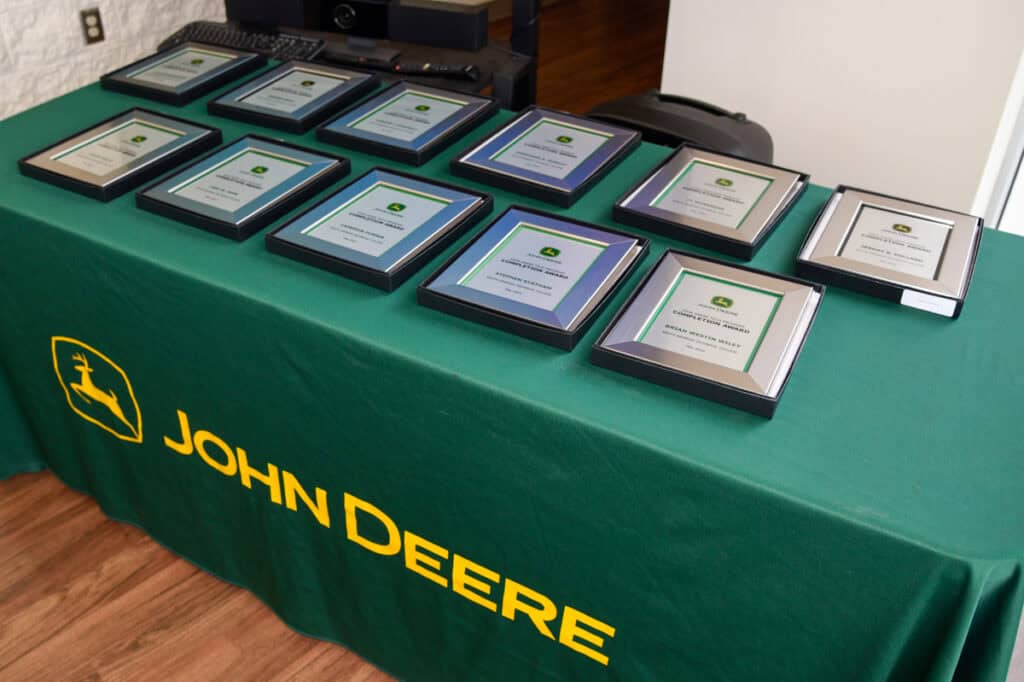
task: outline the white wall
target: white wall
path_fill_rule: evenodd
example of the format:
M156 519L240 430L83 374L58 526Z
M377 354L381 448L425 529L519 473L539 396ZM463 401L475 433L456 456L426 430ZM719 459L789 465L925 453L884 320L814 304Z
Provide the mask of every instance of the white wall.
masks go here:
M844 183L970 212L1024 45L1024 2L1017 0L824 0L814 3L798 0L756 1L671 0L662 90L694 97L743 112L769 129L775 143L775 163L811 173L813 183L831 186Z
M1016 179L1007 201L999 229L1024 236L1024 169L1017 170Z
M152 52L159 42L187 22L200 19L224 20L224 0L0 0L0 119L96 80L100 75ZM86 46L80 23L79 10L99 7L106 37L103 42Z

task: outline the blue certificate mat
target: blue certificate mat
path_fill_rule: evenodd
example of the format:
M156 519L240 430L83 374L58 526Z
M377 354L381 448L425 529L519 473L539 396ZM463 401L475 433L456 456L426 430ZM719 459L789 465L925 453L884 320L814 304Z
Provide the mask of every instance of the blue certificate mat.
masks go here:
M421 287L421 301L429 305L440 297L456 305L440 308L485 323L493 323L495 315L512 323L493 324L562 347L571 347L608 296L643 255L648 242L638 237L519 207L511 207ZM532 335L528 330L534 328L553 330L555 334ZM481 316L469 311L487 311Z
M489 98L424 86L402 81L394 85L324 125L317 132L318 139L416 165L422 164L460 137L470 128L491 115L497 110L497 103Z
M136 200L140 207L237 239L243 239L348 171L348 161L332 155L253 135L239 139L169 177L139 192Z
M525 111L505 126L464 152L451 163L453 173L516 191L538 199L568 207L641 140L638 132L552 110L534 107Z
M407 279L427 260L446 247L465 230L489 212L492 204L490 196L392 171L375 168L268 236L267 245L270 250L390 291Z

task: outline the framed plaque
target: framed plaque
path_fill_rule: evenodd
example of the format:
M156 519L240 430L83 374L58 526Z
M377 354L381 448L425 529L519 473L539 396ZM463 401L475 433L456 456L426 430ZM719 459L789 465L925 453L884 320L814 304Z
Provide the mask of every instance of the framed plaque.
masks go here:
M266 236L266 246L271 251L391 292L425 264L491 211L493 199L488 195L382 168L374 168L347 186L331 195L295 219Z
M292 60L257 76L233 90L209 102L207 108L210 113L264 126L302 134L374 88L378 80L375 75L344 69Z
M317 136L320 140L414 165L421 165L497 110L497 103L490 98L445 90L401 81L317 129Z
M825 288L821 285L670 250L665 253L592 347L592 363L767 417L773 416L818 310Z
M266 58L262 54L240 51L225 47L187 42L138 61L102 76L99 81L103 88L176 105L183 105L266 63Z
M321 152L255 135L249 135L233 142L137 193L136 202L140 208L240 241L247 238L348 172L349 160Z
M450 163L454 174L497 186L564 207L570 206L641 141L638 132L548 109L530 107L497 131L463 152Z
M613 206L613 217L620 222L746 260L750 260L807 186L809 175L779 167L755 163L738 157L715 152L691 145L684 145L623 197Z
M21 174L103 201L109 201L208 149L221 143L221 132L214 128L140 108L133 108L116 115L18 161Z
M479 235L465 246L417 289L418 300L423 305L567 350L574 347L602 307L646 253L649 244L645 239L613 230L513 205Z
M960 315L972 276L983 231L982 220L974 216L841 185L823 207L800 249L796 266L798 275L843 287L947 317L956 318Z

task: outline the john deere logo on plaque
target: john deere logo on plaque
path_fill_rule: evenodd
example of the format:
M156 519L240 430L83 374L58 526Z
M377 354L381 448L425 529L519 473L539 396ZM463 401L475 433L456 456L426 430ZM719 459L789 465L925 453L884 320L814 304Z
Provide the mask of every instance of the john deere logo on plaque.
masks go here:
M552 258L556 257L560 254L560 250L556 248L548 246L541 249L539 253L544 256Z
M204 59L200 58L193 58L190 63L193 65L199 65L203 63L204 63Z
M387 208L390 211L395 212L399 212L403 211L406 207L404 204L397 202L393 202L388 205Z
M263 174L267 172L268 168L264 166L256 166L251 169L251 173L258 174Z
M565 135L560 135L555 139L559 142L565 144L571 143L574 139L572 137Z
M723 187L730 187L734 184L733 181L726 178L719 178L715 180L716 184Z
M723 296L715 296L711 299L711 303L716 306L727 309L732 307L733 303L733 300L727 297Z
M144 142L147 138L148 137L142 135L138 135L131 138L131 142L138 144Z
M316 81L310 80L305 80L301 82L301 85L305 87L310 87L314 85Z
M415 110L423 112L430 110L430 106L425 104L420 104L415 107Z
M912 232L912 227L902 224L894 224L891 228L895 231L906 234Z
M135 443L142 443L142 418L130 381L124 371L107 356L85 343L69 337L54 336L51 343L54 369L72 410L81 417L120 439Z

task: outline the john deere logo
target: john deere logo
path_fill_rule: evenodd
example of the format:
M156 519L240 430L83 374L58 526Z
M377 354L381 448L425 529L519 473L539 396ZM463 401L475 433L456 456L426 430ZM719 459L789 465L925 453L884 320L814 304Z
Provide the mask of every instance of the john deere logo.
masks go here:
M199 65L203 63L204 63L204 59L200 58L193 58L190 63L193 65Z
M723 296L715 296L711 299L711 303L717 307L721 307L726 309L731 308L734 302L733 300L727 297Z
M123 370L107 356L87 344L69 337L53 336L51 346L55 373L72 410L82 418L122 440L135 443L142 443L142 418L130 381Z
M891 228L895 231L906 234L912 232L912 228L904 224L894 224Z
M147 138L147 137L142 135L138 135L131 138L131 142L136 143L136 144L144 142Z
M421 104L416 106L415 105L415 110L424 112L430 110L430 106L425 104Z
M310 87L314 85L316 81L310 80L305 80L301 82L301 85L305 87Z
M251 173L258 174L262 174L266 173L269 169L264 166L256 166L251 169Z
M565 135L560 135L555 139L559 142L565 144L571 143L574 139L572 137Z
M724 187L730 187L734 184L733 181L726 178L719 178L715 180L715 184Z
M387 205L387 210L394 212L402 212L407 206L403 204L398 202L394 202Z
M543 256L552 258L556 257L560 255L560 250L556 248L548 246L550 247L544 247L538 252Z

